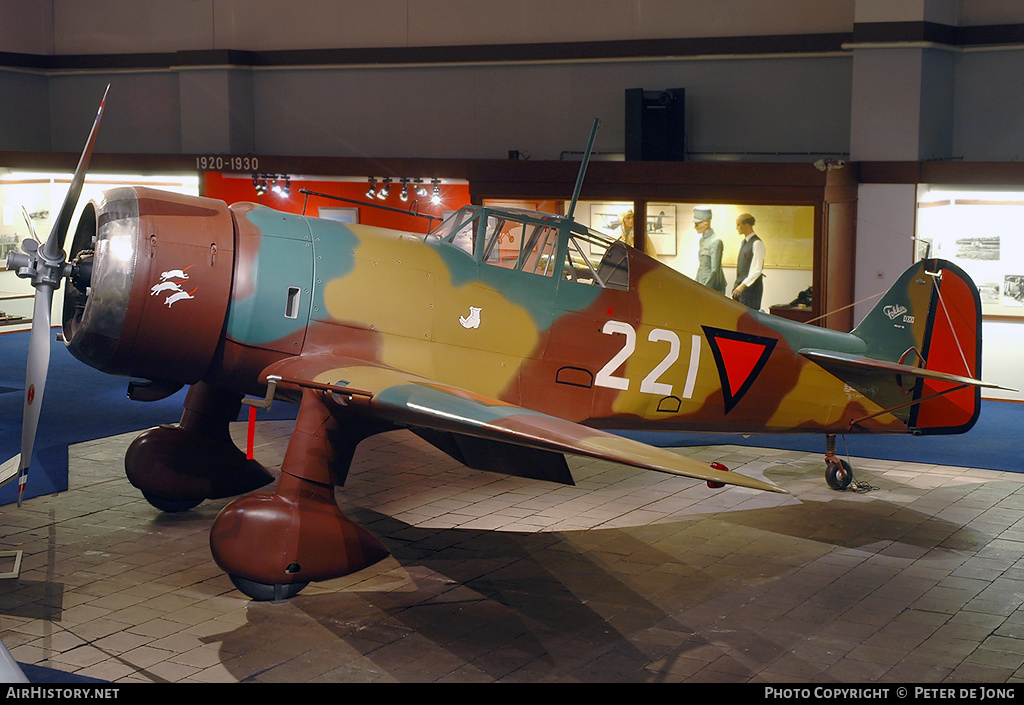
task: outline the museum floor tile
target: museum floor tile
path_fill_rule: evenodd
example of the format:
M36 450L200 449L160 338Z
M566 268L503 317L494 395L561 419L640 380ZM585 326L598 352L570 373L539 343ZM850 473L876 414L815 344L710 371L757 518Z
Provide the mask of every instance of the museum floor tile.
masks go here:
M1024 520L1024 474L853 458L859 489L836 493L825 485L820 454L727 446L679 449L785 486L791 497L732 488L715 492L698 482L586 459L570 459L577 486L562 486L467 470L407 432L372 437L360 447L340 503L347 514L383 540L393 552L385 561L348 578L312 585L287 603L253 603L237 592L209 555L208 530L224 500L178 515L159 514L124 478L122 454L131 436L104 439L69 448L71 490L0 510L0 551L22 551L20 575L0 581L0 637L17 661L111 682L1017 682L1024 673ZM291 422L264 422L258 427L257 458L270 467L280 465Z

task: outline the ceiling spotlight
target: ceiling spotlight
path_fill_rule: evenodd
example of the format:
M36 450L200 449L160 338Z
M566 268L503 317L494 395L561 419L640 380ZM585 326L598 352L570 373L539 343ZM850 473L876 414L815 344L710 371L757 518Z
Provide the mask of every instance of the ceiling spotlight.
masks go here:
M290 194L290 177L285 174L267 174L253 173L252 175L254 188L258 196L264 195L271 191L283 198L287 198Z
M401 179L402 185L402 189L400 195L400 199L404 202L408 201L409 196L408 191L408 179L405 178Z
M422 197L427 197L427 191L424 187L421 179L417 179L414 181L415 185L415 191L417 196Z
M431 204L437 205L441 203L440 191L439 187L440 181L439 179L432 179L433 191L431 197Z
M390 192L391 181L390 178L385 178L383 188L377 193L377 198L381 200L385 200L388 196Z
M288 198L290 191L290 181L284 174L279 177L275 177L271 189L274 193L283 198ZM282 184L282 179L284 180Z
M371 177L369 179L369 186L368 190L365 194L367 198L372 199L375 197L376 182L375 178Z

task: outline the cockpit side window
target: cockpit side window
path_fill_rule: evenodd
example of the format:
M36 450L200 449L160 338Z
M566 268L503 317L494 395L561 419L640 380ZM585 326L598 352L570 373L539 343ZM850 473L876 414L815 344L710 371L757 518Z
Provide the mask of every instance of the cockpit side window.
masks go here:
M610 288L628 290L629 286L629 256L626 247L620 242L615 242L605 253L598 265L598 274L605 287Z
M480 263L547 277L560 276L567 281L613 289L629 290L629 254L625 245L570 221L558 219L546 214L465 206L450 217L426 237L429 242L440 242L460 250ZM564 259L559 264L560 248L565 248Z
M484 262L508 269L515 269L543 276L553 276L557 260L558 230L553 227L537 223L525 222L495 215L490 215L487 222L485 239Z
M477 242L476 233L476 225L477 221L475 219L465 223L451 234L449 241L454 246L472 256L474 256Z
M477 246L477 237L478 211L466 209L461 209L449 218L430 234L429 238L436 238L461 250L470 256L475 257Z
M522 242L523 224L517 221L513 221L496 215L489 215L486 222L485 237L484 262L509 269L515 269L518 264L520 247Z
M574 231L570 235L563 271L563 278L574 282L621 290L629 290L629 258L627 249L621 242L608 240L589 232L583 233Z
M546 276L552 276L557 262L558 230L552 227L538 224L531 227L528 234L524 239L520 260L520 268L525 271Z

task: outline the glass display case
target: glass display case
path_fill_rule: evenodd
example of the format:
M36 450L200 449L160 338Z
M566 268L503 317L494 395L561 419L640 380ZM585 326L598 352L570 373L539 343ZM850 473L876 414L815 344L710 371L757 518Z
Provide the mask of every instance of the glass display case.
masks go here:
M27 324L31 322L34 290L28 282L17 277L14 271L6 271L7 253L21 249L22 242L34 232L37 239L41 241L48 237L52 224L52 217L59 213L72 179L72 173L55 173L12 171L0 174L0 326ZM139 185L192 195L199 195L199 179L197 175L174 175L146 176L126 173L122 174L95 174L86 179L78 206L72 218L72 224L76 223L82 209L91 199L99 197L103 191L118 186ZM59 310L63 294L63 286L55 292L55 310Z
M919 189L917 209L917 259L931 256L946 259L958 265L973 279L979 290L983 314L987 318L1024 319L1024 192L993 188L962 188L921 185Z
M813 282L814 229L815 207L808 205L783 205L671 202L649 202L645 204L644 224L636 223L636 204L631 201L581 201L577 209L577 220L598 232L636 247L690 278L697 278L701 234L694 228L694 210L698 208L710 210L712 228L723 243L722 265L729 291L735 282L737 257L744 236L737 231L737 220L742 214L754 217L754 230L766 244L763 309L798 320L809 320L811 316L811 290Z

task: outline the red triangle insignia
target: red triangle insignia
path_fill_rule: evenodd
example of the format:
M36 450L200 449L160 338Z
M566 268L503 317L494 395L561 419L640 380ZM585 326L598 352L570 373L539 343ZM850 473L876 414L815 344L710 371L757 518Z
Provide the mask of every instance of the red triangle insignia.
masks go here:
M749 334L702 326L710 346L718 369L725 406L725 413L730 412L749 389L764 367L778 340Z

